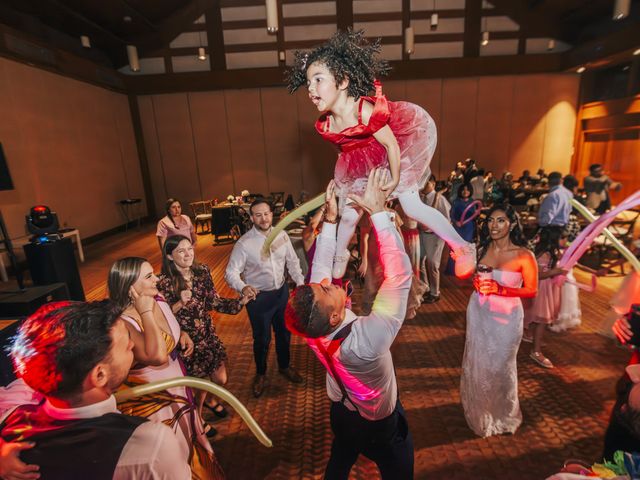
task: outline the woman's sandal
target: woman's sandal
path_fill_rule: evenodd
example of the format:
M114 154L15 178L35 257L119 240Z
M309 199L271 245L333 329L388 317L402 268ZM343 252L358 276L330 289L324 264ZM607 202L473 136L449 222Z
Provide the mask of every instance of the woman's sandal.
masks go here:
M216 416L221 419L225 418L228 416L228 412L222 404L218 403L212 406L206 403L206 402L202 405L208 409Z
M530 358L534 360L537 363L544 368L550 369L554 368L554 366L551 361L547 358L540 352L531 352L530 354Z

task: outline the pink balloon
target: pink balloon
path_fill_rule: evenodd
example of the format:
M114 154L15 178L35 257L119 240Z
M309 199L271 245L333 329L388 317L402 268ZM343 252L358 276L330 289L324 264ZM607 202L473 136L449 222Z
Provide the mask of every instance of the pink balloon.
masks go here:
M482 202L479 200L475 200L468 205L463 211L461 217L461 224L464 225L475 219L480 213L482 208ZM467 218L467 214L475 207L475 211Z

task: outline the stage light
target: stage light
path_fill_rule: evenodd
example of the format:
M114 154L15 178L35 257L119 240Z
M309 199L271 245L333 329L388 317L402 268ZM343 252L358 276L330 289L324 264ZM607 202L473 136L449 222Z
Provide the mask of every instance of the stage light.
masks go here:
M138 53L136 46L132 45L127 45L126 47L129 64L130 68L132 72L136 72L140 71L140 67Z
M481 46L485 46L488 45L489 41L489 35L490 37L489 31L483 31L482 34Z
M198 50L198 59L202 61L206 60L207 56L206 58L205 48L203 47L199 47Z
M614 5L613 16L613 20L620 20L625 18L629 15L630 5L631 0L616 0Z
M266 0L265 6L266 6L267 29L268 33L272 34L277 33L278 29L278 21L277 0Z
M410 54L414 53L415 41L415 39L413 27L409 26L410 27L405 28L405 49L406 53L410 55Z

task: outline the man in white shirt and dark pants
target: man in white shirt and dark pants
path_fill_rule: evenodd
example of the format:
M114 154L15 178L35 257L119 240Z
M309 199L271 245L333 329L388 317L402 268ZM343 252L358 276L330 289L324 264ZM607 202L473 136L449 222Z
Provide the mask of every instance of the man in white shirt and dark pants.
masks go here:
M286 321L290 331L306 338L308 344L327 369L327 393L332 402L330 414L332 431L334 435L330 459L325 472L325 479L346 479L359 454L365 455L376 463L383 479L413 479L413 444L406 417L398 396L398 388L390 348L404 320L412 277L412 269L401 238L384 210L385 195L381 188L387 182L388 174L383 170L375 169L371 172L364 197L352 199L370 215L379 246L379 254L384 276L370 315L358 318L347 306L347 294L342 288L331 284L331 270L336 247L336 232L337 208L333 180L327 189L327 207L322 231L318 237L310 284L297 288L287 306Z
M421 280L428 284L428 291L423 301L430 304L439 301L440 297L440 265L442 261L442 255L445 243L444 240L423 225L419 225L421 253L420 256L420 270ZM422 196L423 203L437 210L450 220L450 215L451 205L445 197L435 190L436 181L435 176L431 175L424 188Z
M261 396L265 388L268 352L271 339L271 327L275 332L277 358L280 373L293 383L302 383L303 379L296 370L290 366L290 333L286 328L284 322L284 312L289 296L289 292L285 276L285 266L296 285L303 285L304 279L298 257L287 234L282 231L271 243L269 256L262 253L265 241L272 229L273 213L271 205L264 199L257 199L252 204L249 211L254 227L242 236L234 246L225 274L225 280L235 290L252 299L246 306L253 332L253 347L256 366L256 376L253 383L253 393L255 397Z

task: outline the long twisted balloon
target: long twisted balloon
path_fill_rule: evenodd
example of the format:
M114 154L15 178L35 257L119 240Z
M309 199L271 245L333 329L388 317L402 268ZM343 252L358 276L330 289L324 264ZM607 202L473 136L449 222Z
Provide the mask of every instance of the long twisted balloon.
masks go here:
M186 376L172 379L162 380L118 391L115 395L117 402L122 402L137 397L165 390L174 387L180 387L184 386L206 391L225 401L235 409L239 414L259 441L266 447L272 447L272 442L267 436L243 404L232 394L224 388L209 381L193 377Z
M602 215L586 227L578 236L566 251L558 263L559 266L566 269L572 268L589 247L596 237L614 220L617 215L625 210L633 208L640 204L640 190L628 197L615 208Z
M617 249L632 266L636 272L640 273L640 260L623 244L605 227L602 232L611 242L613 246ZM571 199L571 203L574 208L589 221L594 222L597 218L591 213L589 209L574 199Z
M266 256L270 254L270 246L279 233L295 220L300 217L319 207L325 203L325 193L323 193L303 204L295 209L282 219L278 223L273 229L265 241L263 247L262 254Z

